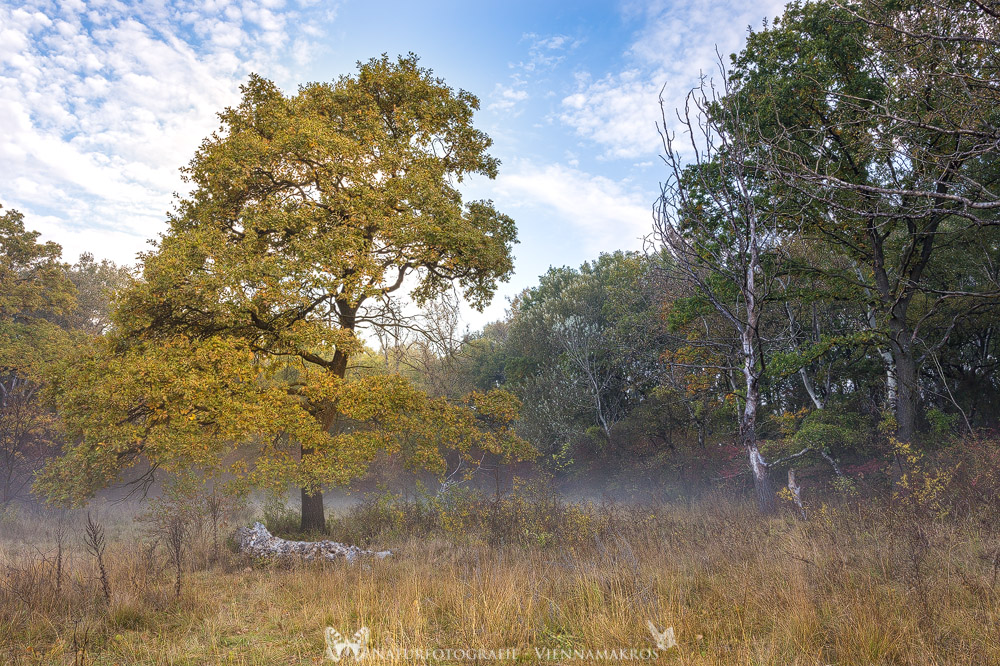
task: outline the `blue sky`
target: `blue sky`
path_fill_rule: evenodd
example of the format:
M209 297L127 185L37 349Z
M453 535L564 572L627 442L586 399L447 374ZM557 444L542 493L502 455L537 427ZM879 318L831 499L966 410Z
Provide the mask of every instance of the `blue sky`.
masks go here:
M748 27L781 13L781 0L742 4L724 0L623 2L574 1L320 2L313 0L153 0L133 4L111 0L0 1L0 204L25 212L28 226L63 244L67 260L86 251L127 264L162 230L173 192L185 190L177 171L217 124L214 113L238 100L238 86L251 71L273 79L288 92L303 82L333 79L375 55L414 52L450 85L476 93L483 104L475 123L494 137L493 153L503 161L497 181L473 180L465 191L469 198L489 198L517 221L521 242L516 248L516 273L484 315L469 314L473 327L502 315L506 298L533 284L550 265L578 265L606 250L640 249L662 174L656 128L661 87L668 110L680 105L701 71L715 73L715 48L726 54L741 48Z

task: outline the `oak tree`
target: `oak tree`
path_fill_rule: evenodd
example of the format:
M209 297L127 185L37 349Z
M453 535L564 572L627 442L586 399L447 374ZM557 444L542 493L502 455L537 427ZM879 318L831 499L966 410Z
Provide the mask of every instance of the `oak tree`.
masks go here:
M510 394L472 394L459 403L431 398L397 375L349 380L349 360L364 347L359 331L398 325L406 293L419 305L456 285L473 306L483 307L512 271L511 247L516 240L515 223L486 200L464 203L458 185L471 174L495 178L499 162L486 152L492 141L471 123L480 102L473 94L447 86L411 54L393 61L384 55L359 65L357 73L329 83L310 83L288 97L262 76L250 76L239 104L220 113L221 127L205 140L184 173L194 190L170 214L169 229L153 252L145 255L141 278L118 299L113 333L70 370L63 384L67 421L79 438L61 462L49 469L44 483L51 489L70 488L85 493L142 456L159 465L231 471L237 479L259 486L295 483L302 488L302 529L323 529L322 485L356 476L378 451L401 452L414 466L440 466L442 447L527 451L508 428L518 405ZM103 409L87 409L96 398Z

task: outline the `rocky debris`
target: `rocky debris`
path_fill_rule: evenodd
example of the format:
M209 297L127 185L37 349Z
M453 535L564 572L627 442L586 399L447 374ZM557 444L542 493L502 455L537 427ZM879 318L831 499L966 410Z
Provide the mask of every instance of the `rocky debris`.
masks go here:
M240 552L256 557L269 558L288 558L297 557L307 561L320 559L335 560L342 557L350 562L361 556L371 556L381 559L391 554L391 551L372 551L327 540L313 542L288 540L273 536L261 522L255 522L252 527L239 527L236 532L236 543Z

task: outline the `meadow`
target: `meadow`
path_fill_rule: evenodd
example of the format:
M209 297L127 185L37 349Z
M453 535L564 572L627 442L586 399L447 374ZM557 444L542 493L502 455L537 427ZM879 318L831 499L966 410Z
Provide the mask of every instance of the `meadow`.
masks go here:
M918 497L836 498L810 506L806 521L790 506L766 519L739 497L708 494L691 503L570 502L542 489L529 487L496 497L469 491L411 497L375 493L338 512L327 524L335 539L394 550L386 560L322 563L253 561L233 551L232 527L262 516L275 533L288 532L295 514L274 503L239 509L223 519L216 544L210 519L196 520L185 534L179 596L166 542L147 522L134 520L135 504L98 504L90 513L106 530L107 598L95 559L83 545L84 512L59 513L37 508L7 509L0 524L0 659L6 664L327 664L324 630L330 626L348 637L363 626L370 631L368 663L455 663L616 663L631 654L630 663L722 664L1000 664L1000 548L995 513L918 503ZM673 628L677 646L658 650L648 624Z

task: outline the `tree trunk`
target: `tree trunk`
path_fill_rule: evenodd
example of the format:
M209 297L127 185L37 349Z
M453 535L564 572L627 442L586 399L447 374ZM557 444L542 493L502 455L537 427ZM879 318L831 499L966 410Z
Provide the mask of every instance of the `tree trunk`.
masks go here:
M801 516L803 520L807 520L807 513L801 498L801 486L797 483L795 471L794 469L788 469L788 487L793 496L793 499L800 511Z
M895 410L897 425L897 440L906 443L911 441L917 432L920 415L920 395L917 383L917 375L916 364L910 349L893 343L894 361L897 383L897 396Z
M301 495L301 516L300 529L305 532L310 531L325 532L326 527L322 488L311 491L304 487L300 489ZM332 432L338 421L338 413L335 404L327 404L322 409L319 416L324 431ZM339 349L335 351L329 372L342 379L346 376L348 356ZM313 448L300 448L300 461L313 453Z
M824 409L824 404L810 377L805 367L801 367L798 372L804 387L807 393L817 410L820 410Z
M763 515L771 514L775 509L774 493L769 474L768 466L758 448L755 435L751 432L743 434L744 446L747 451L751 470L754 478L754 486L759 510Z
M889 347L892 356L896 395L894 410L896 421L896 439L899 443L906 444L911 443L917 433L920 417L920 395L917 377L917 365L910 342L912 334L905 322L905 300L895 308L889 321L890 342ZM900 482L907 470L906 460L899 450L895 450L891 478L894 486Z
M895 367L895 362L892 354L888 351L879 349L879 354L883 360L886 370L886 380L887 392L886 399L887 409L895 413L897 402L897 383Z
M748 327L742 334L744 352L743 367L746 390L746 400L743 411L740 416L739 433L740 443L747 451L750 467L753 475L755 491L760 512L765 515L772 513L775 507L773 490L769 476L768 466L758 448L756 436L756 422L760 400L760 388L757 370L759 364L757 358L759 350L751 336L752 329ZM756 326L756 317L751 317L751 324Z
M304 532L325 532L325 515L322 491L310 492L305 488L301 488L301 530Z

